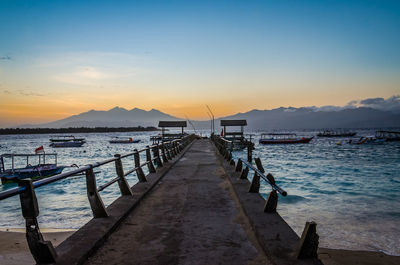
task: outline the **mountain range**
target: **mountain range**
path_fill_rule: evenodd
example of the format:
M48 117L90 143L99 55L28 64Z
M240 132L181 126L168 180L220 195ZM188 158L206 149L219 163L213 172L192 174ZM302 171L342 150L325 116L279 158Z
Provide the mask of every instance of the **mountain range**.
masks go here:
M396 112L376 109L369 107L355 107L351 108L320 110L312 107L296 108L291 107L287 108L282 107L270 110L254 110L225 117L216 119L215 123L217 130L221 119L246 119L248 124L247 129L254 130L297 129L347 128L377 128L400 127L400 113ZM23 125L17 127L24 128L55 128L78 127L116 127L157 126L159 120L183 120L155 109L148 111L137 108L130 110L118 107L106 111L93 110L52 122L35 125ZM198 129L210 129L210 121L192 121L192 124Z

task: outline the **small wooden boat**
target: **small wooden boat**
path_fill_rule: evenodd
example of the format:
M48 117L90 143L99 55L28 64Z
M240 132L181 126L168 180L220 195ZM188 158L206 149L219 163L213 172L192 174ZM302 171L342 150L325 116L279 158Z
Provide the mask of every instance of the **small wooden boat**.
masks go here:
M352 137L356 135L356 132L354 132L343 130L324 130L324 131L317 134L318 137Z
M0 177L3 184L16 182L20 179L30 178L33 179L43 178L55 175L61 173L66 166L57 166L57 154L53 153L49 154L42 153L40 154L4 154L0 156ZM26 163L24 167L16 167L16 160L24 160ZM35 156L37 164L32 166L29 162L29 159ZM53 157L53 163L46 163L46 157ZM6 169L5 161L9 159L10 168Z
M260 144L293 144L308 143L314 138L312 137L300 137L295 134L291 133L270 133L268 134L263 134L261 135L261 139L259 141Z
M376 131L375 135L376 139L384 140L389 142L394 141L400 141L400 132L398 131Z
M86 144L85 138L75 138L75 136L71 135L61 135L63 136L58 136L50 139L51 144L48 146L56 148L71 147L81 147L85 142Z
M377 144L386 142L386 139L381 139L377 138L374 136L364 136L357 140L352 140L352 139L348 141L348 144L360 145L365 144Z
M140 141L139 139L135 140L132 139L134 138L128 137L117 137L113 138L113 139L109 141L109 143L114 144L124 144L139 143Z

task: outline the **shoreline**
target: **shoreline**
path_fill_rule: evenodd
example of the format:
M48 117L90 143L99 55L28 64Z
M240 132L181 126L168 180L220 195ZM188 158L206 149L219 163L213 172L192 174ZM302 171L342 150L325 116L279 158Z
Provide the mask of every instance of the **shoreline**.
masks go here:
M364 265L372 265L376 264L389 265L393 265L400 264L400 256L396 256L388 255L382 252L376 251L354 250L319 248L318 253L319 259L326 265L351 265L355 264ZM25 228L0 228L0 264L5 265L31 264L35 263L28 247L25 235ZM66 229L45 228L40 229L45 239L51 241L54 247L56 247L74 233L77 229Z
M0 228L0 264L5 265L36 264L30 252L25 235L25 228ZM51 241L54 247L58 246L62 242L70 236L77 230L73 229L64 229L42 228L41 231L45 240Z

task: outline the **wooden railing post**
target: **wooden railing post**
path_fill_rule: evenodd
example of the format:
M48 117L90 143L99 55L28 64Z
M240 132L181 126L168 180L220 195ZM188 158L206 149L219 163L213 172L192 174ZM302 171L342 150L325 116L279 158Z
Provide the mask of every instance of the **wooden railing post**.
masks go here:
M240 179L247 179L247 177L249 170L248 166L246 166L246 168L242 170L240 177Z
M93 171L93 166L89 164L90 168L86 170L86 178L87 194L94 218L97 218L108 217L108 214L101 198L97 189L97 187L95 175Z
M35 192L32 183L32 179L20 179L18 185L25 188L24 192L20 194L20 200L22 213L24 218L26 222L26 237L30 251L34 258L37 264L46 264L55 263L57 255L53 246L50 241L45 241L39 229L39 226L37 221L37 217L39 214L39 208Z
M168 161L168 157L167 159L165 148L165 144L163 143L161 143L161 147L162 155L163 163L167 163Z
M150 147L148 146L146 146L146 159L148 163L147 166L148 164L148 169L150 173L155 173L156 171L156 170L153 163L151 156Z
M158 169L159 168L163 166L163 164L160 157L159 147L160 146L156 145L152 147L153 155L156 159L156 163Z
M165 145L166 147L166 153L168 160L172 160L172 157L170 149L170 142Z
M316 225L318 225L314 222L306 222L306 224L301 237L296 253L296 258L301 259L317 258L318 256L317 252L318 250L319 241L319 237L316 231Z
M117 158L115 161L116 172L118 176L118 183L120 190L120 191L123 196L127 195L132 196L133 194L125 177L125 176L121 159L121 155L120 154L116 154L113 156Z
M239 158L236 166L235 171L238 172L242 171L243 164L241 159Z
M252 161L252 148L251 144L247 144L247 159L250 164Z
M140 155L137 149L134 149L134 160L137 176L139 180L139 182L147 182L147 180L143 171L140 165Z
M274 190L272 190L267 198L264 208L264 212L272 213L276 212L278 201L278 195L276 191ZM275 180L272 174L268 173L266 177L271 184L275 184Z
M260 183L260 175L256 172L255 172L248 192L253 193L259 193Z

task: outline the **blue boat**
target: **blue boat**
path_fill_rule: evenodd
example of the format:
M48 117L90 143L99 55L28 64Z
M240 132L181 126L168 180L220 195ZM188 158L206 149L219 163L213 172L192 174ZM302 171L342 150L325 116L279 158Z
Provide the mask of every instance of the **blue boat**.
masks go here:
M42 153L40 154L4 154L0 156L0 176L2 184L18 182L18 180L27 178L36 179L43 178L55 175L61 173L66 166L57 166L57 154L53 153L49 154ZM15 165L17 161L15 160L24 160L25 166L23 167L18 167ZM53 157L53 163L46 163L46 157ZM29 160L34 157L37 164L31 165ZM7 170L6 168L6 163L10 166Z

